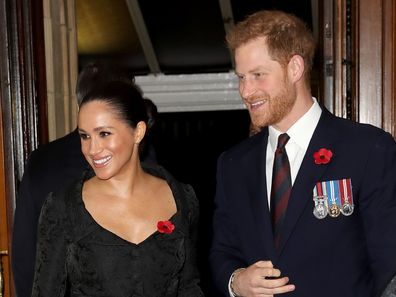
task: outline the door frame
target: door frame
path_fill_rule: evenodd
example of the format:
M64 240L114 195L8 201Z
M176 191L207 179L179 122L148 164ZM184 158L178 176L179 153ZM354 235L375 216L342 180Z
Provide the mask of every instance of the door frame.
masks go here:
M0 235L0 250L7 250L8 254L2 256L4 280L4 296L11 297L15 296L10 263L11 255L11 238L16 196L19 182L22 177L25 164L30 152L37 147L39 142L44 144L47 140L46 99L44 37L43 24L42 1L18 0L0 0L0 105L1 109L0 120Z

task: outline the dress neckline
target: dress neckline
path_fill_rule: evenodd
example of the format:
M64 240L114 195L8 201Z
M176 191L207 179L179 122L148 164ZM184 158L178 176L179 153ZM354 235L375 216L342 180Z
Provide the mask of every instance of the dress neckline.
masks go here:
M82 207L83 211L88 218L91 223L92 223L98 228L108 234L120 240L128 245L134 246L138 247L143 245L150 241L154 238L161 234L158 230L158 229L151 233L145 238L142 241L138 242L133 242L124 238L111 230L106 228L97 222L85 207L83 200L82 203ZM176 227L176 217L177 217L179 213L177 210L169 219Z
M108 234L116 238L129 245L138 247L145 244L155 238L159 235L163 235L158 230L158 229L151 233L145 238L141 241L136 243L128 240L123 237L99 224L87 209L84 202L82 198L82 193L83 185L86 180L92 176L92 171L91 173L85 174L83 179L81 181L80 185L78 198L77 198L83 212L86 216L91 224L102 230ZM152 175L162 179L166 181L172 193L172 195L176 205L176 212L167 220L172 222L176 226L174 232L178 232L179 223L179 218L181 207L180 195L176 186L172 179L165 170L160 167L159 170L150 170L153 168L142 167L146 172Z

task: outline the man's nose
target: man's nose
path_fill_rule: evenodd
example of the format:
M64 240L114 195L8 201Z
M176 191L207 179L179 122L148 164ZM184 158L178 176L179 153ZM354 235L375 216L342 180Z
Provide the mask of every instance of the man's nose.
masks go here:
M256 91L256 87L254 83L249 79L247 79L242 82L240 82L240 93L242 97L243 98L247 98L253 95Z

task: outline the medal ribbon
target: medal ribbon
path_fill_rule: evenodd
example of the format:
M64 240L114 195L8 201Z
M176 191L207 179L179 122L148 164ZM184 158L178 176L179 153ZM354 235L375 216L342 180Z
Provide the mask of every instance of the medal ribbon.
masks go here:
M336 186L337 182L336 180L331 180L333 181L326 181L321 183L323 183L323 187L326 188L326 191L328 199L329 205L333 205L335 204L339 206L340 208L341 204L338 193L338 186ZM331 204L330 202L331 200Z
M352 187L350 178L346 179L343 179L338 181L338 183L340 190L342 206L343 205L347 203L351 205L353 205Z
M342 213L347 216L353 212L353 201L351 179L349 178L346 179L336 180L317 182L313 190L313 198L315 207L320 203L324 203L325 207L328 208L333 205L337 205L339 209L342 209L342 206L348 204L352 206L352 210L347 213ZM323 202L321 201L323 198Z
M313 198L315 206L319 204L319 200L322 199L323 199L324 204L327 208L328 203L327 202L327 197L325 192L325 187L323 187L323 182L317 182L313 190Z

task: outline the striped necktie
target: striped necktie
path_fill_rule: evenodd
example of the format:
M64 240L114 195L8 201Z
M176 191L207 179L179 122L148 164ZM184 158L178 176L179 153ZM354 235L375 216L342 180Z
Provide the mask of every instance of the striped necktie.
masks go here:
M270 209L271 213L272 225L275 247L279 249L281 237L280 232L285 215L291 190L292 187L291 182L290 166L285 147L286 144L290 138L286 133L279 135L277 148L275 152L272 180Z

